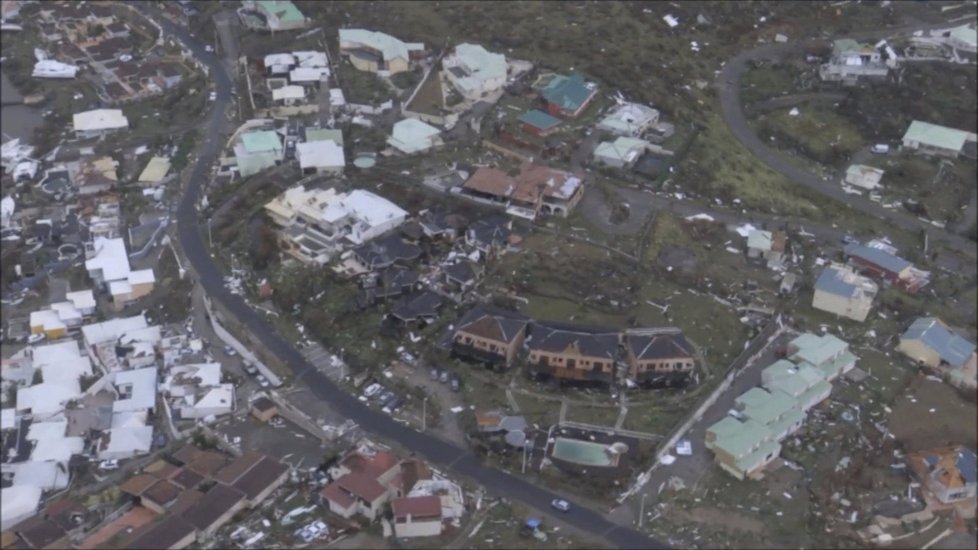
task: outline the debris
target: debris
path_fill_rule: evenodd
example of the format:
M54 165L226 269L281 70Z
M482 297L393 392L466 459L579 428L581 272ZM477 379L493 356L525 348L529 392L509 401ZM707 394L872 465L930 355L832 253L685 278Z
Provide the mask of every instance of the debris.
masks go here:
M671 28L675 28L679 23L678 19L668 14L662 18L667 24Z
M685 483L679 476L673 476L669 479L668 483L670 490L675 491L681 491L687 488L686 487Z
M788 38L786 35L778 33L775 37L775 42L784 43L788 42Z
M783 496L789 500L793 498L788 492L783 492Z
M669 454L664 454L661 458L660 456L659 462L664 465L670 465L674 463L676 459L675 457Z
M798 116L800 113L799 109L796 106L789 111L789 116Z
M690 441L685 439L679 441L676 445L676 454L683 456L688 456L692 455L692 445Z
M850 465L851 459L849 456L844 456L838 463L836 467L836 472L844 471Z

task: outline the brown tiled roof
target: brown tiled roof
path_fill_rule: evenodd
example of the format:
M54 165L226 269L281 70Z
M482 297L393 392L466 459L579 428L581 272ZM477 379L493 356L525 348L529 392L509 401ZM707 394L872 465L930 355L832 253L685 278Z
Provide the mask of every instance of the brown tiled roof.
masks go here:
M375 477L360 473L351 473L343 476L334 482L342 489L368 502L373 502L387 491L378 482Z
M194 471L205 476L210 475L221 468L226 464L228 459L225 455L218 452L207 450L203 450L190 445L186 445L174 454L173 458Z
M252 407L260 412L265 412L274 408L276 408L276 404L273 401L266 397L261 397L253 401L251 405Z
M488 167L481 167L462 185L466 189L479 192L499 197L510 197L517 186L515 180L499 169Z
M134 531L151 522L159 516L153 511L141 506L135 506L120 517L114 520L86 537L79 547L83 550L93 550L97 548L104 548L106 542L125 530L130 529Z
M430 469L425 462L415 459L410 459L402 462L401 467L402 484L401 485L403 494L407 494L419 480L428 480L432 479L432 474Z
M773 233L771 250L777 252L784 252L786 247L786 242L787 238L784 231L775 231Z
M118 547L133 550L155 550L163 548L169 548L191 533L195 532L195 526L182 517L175 515L168 515L160 521L148 524L133 532L131 537L121 543Z
M144 468L144 472L154 475L161 479L169 476L179 468L177 466L164 460L157 460Z
M193 488L199 484L204 478L204 476L186 467L184 467L175 471L169 478L172 482L185 489Z
M431 495L429 496L424 496L397 498L392 501L392 510L395 518L403 519L409 516L413 519L420 519L441 518L441 502L438 496Z
M320 491L321 497L336 504L340 507L346 509L356 502L351 496L336 483L335 482L329 484Z
M584 177L570 172L556 169L541 165L524 162L520 168L520 172L516 178L520 192L526 196L534 199L541 192L546 196L561 198L558 191L566 180L576 177L583 181Z
M243 476L249 470L257 464L265 455L252 451L248 451L243 454L213 474L213 478L218 481L225 484L230 485Z
M194 505L203 497L204 493L196 489L189 489L182 492L173 504L168 509L171 514L181 514Z
M165 507L175 501L183 490L180 487L173 483L167 480L161 480L145 491L141 496L142 500L147 500L155 503L162 507Z
M245 499L245 495L236 489L221 484L217 484L200 498L195 505L191 506L180 515L200 531L211 528L217 520L240 502Z
M486 413L476 413L477 426L481 427L494 427L499 425L503 417L497 412L488 412Z
M55 521L48 519L43 519L39 516L35 516L19 526L17 530L21 537L31 548L40 549L46 548L59 541L67 535L66 531Z
M119 486L119 489L123 492L135 496L140 496L150 487L159 481L158 477L154 475L145 473L141 473L133 476L128 479Z
M265 456L262 460L243 475L237 479L232 486L246 494L249 500L256 498L259 494L278 481L284 473L288 472L289 466L273 458Z
M357 451L347 456L341 463L341 465L354 473L361 473L376 478L389 471L399 464L400 460L397 456L387 451L377 451L373 456L369 456Z

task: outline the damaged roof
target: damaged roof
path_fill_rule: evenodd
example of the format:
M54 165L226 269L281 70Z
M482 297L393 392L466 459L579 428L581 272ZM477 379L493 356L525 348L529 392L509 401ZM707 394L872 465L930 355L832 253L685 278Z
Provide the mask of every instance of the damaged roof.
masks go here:
M660 329L649 332L634 332L626 333L626 343L637 360L660 359L683 357L692 357L692 347L679 329Z
M530 330L532 337L528 342L529 349L557 353L562 353L566 351L575 351L582 355L607 359L614 359L619 341L618 333L610 329L590 327L558 323L531 323Z
M530 319L518 313L500 309L485 305L480 305L467 312L459 322L456 331L461 331L484 338L496 341L509 343L525 332Z

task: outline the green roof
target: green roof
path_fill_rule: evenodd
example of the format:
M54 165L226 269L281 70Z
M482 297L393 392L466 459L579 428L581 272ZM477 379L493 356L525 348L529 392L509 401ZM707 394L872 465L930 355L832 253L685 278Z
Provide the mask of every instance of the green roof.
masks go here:
M818 386L824 389L820 384L825 384L825 377L819 369L804 364L796 369L788 370L794 366L789 362L782 360L765 369L762 374L762 378L768 380L764 387L772 391L779 390L790 396L796 396L800 402L806 401L800 397L813 387Z
M765 426L755 421L749 419L743 422L738 421L730 417L725 418L707 429L716 434L718 438L713 442L713 446L734 457L742 457L749 454L754 449L774 437L773 432Z
M819 336L810 333L806 333L791 341L789 344L799 350L791 358L798 362L808 362L814 366L818 366L847 350L849 344L830 334Z
M304 22L305 18L298 8L290 1L286 0L258 0L257 4L261 6L267 13L274 14L281 22Z
M969 133L965 131L946 127L920 121L913 121L903 137L903 142L916 142L923 145L954 151L960 151L963 147L967 139Z
M619 137L613 142L603 142L598 145L594 152L594 156L603 158L630 161L637 157L634 153L638 149L639 156L650 144L644 140L628 137Z
M343 134L341 129L305 129L305 142L326 141L332 141L338 145L343 145Z
M753 387L736 399L735 403L742 408L743 415L749 419L768 426L777 422L786 415L795 410L798 404L792 397L780 391L769 392L759 387Z
M974 28L968 25L963 25L950 30L950 37L954 38L963 42L967 43L972 46L978 45L978 31Z
M562 109L575 112L580 108L591 98L595 91L587 87L584 78L576 73L569 76L557 75L542 89L542 95L547 102L556 105Z
M823 375L826 379L838 376L846 365L853 364L857 359L853 354L847 351L843 353L834 359L825 361L817 365L803 362L801 365L807 365L817 368Z
M757 464L763 461L766 456L773 453L778 453L780 450L780 444L773 441L762 443L757 449L747 455L736 460L736 465L739 470L743 472L748 472Z
M540 110L532 110L521 115L518 119L519 121L532 126L541 130L546 130L555 127L561 123L560 119L558 119Z
M281 140L276 132L268 130L269 131L259 131L246 133L241 136L242 144L249 153L255 153L269 151L274 151L282 148Z

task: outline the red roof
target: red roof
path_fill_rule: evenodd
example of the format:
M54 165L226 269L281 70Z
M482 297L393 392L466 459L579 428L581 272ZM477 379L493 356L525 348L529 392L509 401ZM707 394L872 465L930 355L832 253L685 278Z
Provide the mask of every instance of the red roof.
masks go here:
M398 457L387 451L378 451L372 457L359 452L355 452L344 459L341 465L354 473L362 474L376 478L389 471L398 465L400 461Z
M355 502L353 498L336 483L329 483L320 493L321 497L329 501L334 503L340 507L346 509L350 507Z
M401 519L409 516L413 519L432 518L441 518L442 512L440 498L437 496L425 496L397 498L392 501L392 510L395 518Z
M375 477L360 473L351 473L343 476L335 482L339 487L353 495L367 502L373 502L386 493L385 488L378 483Z

